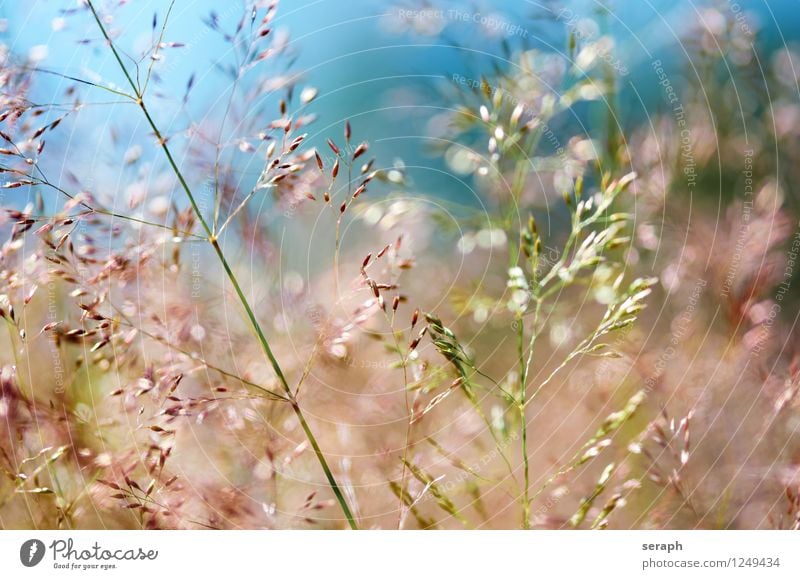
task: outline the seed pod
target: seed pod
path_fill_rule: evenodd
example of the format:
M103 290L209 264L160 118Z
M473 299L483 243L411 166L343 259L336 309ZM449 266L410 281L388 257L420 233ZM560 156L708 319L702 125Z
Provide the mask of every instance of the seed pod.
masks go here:
M331 149L334 153L334 154L338 155L340 154L340 150L339 149L333 141L329 138L328 140L327 138L327 143Z
M524 111L524 106L522 103L518 103L512 112L510 119L510 123L511 127L516 127Z
M357 159L358 158L362 155L368 150L368 146L367 143L361 143L356 149L353 154L353 160Z
M295 138L292 142L289 147L289 152L292 152L298 148L301 143L302 143L306 136L307 135L303 134Z
M536 224L534 215L531 213L530 215L529 213L528 225L528 229L531 233L532 234L537 234L538 230Z

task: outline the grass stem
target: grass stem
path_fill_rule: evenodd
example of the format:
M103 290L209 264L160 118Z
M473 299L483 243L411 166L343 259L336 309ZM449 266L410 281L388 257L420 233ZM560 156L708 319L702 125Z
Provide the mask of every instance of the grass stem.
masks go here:
M358 529L357 524L348 505L341 488L337 482L320 447L272 350L260 324L235 275L217 239L203 215L191 190L170 151L166 141L152 118L138 89L109 36L91 0L86 0L98 25L122 71L137 96L137 103L154 133L170 165L186 195L214 250L245 311L248 319L257 336L260 346L268 359L288 399L306 437L311 445L339 505L352 529Z

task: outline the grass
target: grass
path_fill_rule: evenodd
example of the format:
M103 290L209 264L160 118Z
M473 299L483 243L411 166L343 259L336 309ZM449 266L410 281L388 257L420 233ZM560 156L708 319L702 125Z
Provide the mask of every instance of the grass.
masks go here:
M212 13L203 26L231 48L218 67L230 90L204 121L158 125L163 110L189 120L195 78L172 100L159 93L164 55L184 48L169 35L173 3L153 19L150 44L136 55L114 28L117 16L90 0L68 18L92 21L99 35L84 42L109 53L126 85L121 87L7 59L0 110L5 198L0 308L6 331L0 363L0 526L7 528L622 528L796 528L800 492L789 467L795 442L789 432L799 381L788 327L772 314L785 298L776 272L785 272L792 211L766 179L752 204L731 202L728 222L702 206L686 214L668 204L685 183L685 148L668 115L639 129L573 126L567 119L581 106L617 119L615 82L608 58L588 58L608 45L583 33L569 41L571 53L595 65L552 67L557 56L519 47L509 55L512 65L472 82L437 87L447 117L433 150L479 189L485 210L445 201L430 204L402 163L383 164L348 119L340 123L344 141L314 127L312 111L317 89L303 86L273 29L277 6L247 8L233 29ZM109 92L117 111L136 112L148 128L123 150L110 145L111 171L136 186L125 192L71 173L86 160L77 148L52 146L66 125L80 134L81 111L109 104L86 96ZM69 84L69 102L39 103L33 92L42 74ZM738 158L736 133L717 140L727 159ZM264 103L256 89L277 78L288 80ZM709 252L709 242L729 248L730 261ZM693 148L692 170L713 157ZM674 231L655 229L662 214L669 214ZM754 471L761 476L755 488L741 477ZM694 132L708 120L693 109ZM308 256L304 274L296 264L304 250ZM734 217L747 212L747 230Z
M184 177L171 154L166 141L155 124L145 104L144 93L139 94L137 87L114 46L91 0L86 1L101 32L134 93L136 102L144 115L182 187L203 229L238 297L255 332L259 342L273 369L309 441L342 510L351 528L358 529L357 525L343 494L331 471L326 459L304 416L291 388L247 299L235 275L222 250L217 238L206 221ZM174 3L168 9L167 19Z

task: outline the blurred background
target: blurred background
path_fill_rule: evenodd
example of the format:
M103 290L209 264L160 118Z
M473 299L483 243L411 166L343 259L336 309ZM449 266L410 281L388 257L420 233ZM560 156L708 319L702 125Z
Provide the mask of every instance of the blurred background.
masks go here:
M726 62L722 70L716 71L722 92L705 95L710 106L724 94L724 88L747 82L751 67L767 67L774 53L794 44L800 31L793 18L797 7L794 2L768 3L762 0L734 2L502 2L399 2L395 4L356 0L342 4L326 0L308 2L284 1L272 27L275 35L284 35L294 63L291 74L301 76L303 83L319 89L319 96L307 109L321 117L313 129L311 144L320 145L329 131L340 132L345 119L350 119L361 137L370 141L377 156L383 159L403 158L418 189L429 195L476 203L463 184L446 175L448 167L430 152L431 124L447 110L435 102L443 89L501 71L513 69L512 53L531 48L569 56L569 22L578 23L585 39L608 36L613 42L613 62L618 92L612 101L621 130L629 132L666 108L663 93L650 64L659 59L677 91L710 82L705 69L690 64L698 36L692 32L700 21L711 27L731 27L737 52L732 54L718 44L704 47ZM157 76L158 91L164 98L158 114L168 123L185 124L186 115L173 110L190 77L194 80L188 111L197 120L223 107L231 89L224 68L233 64L231 47L224 36L201 22L218 21L220 30L232 32L240 19L241 3L220 4L210 1L177 2L171 18L169 38L186 46L162 54ZM32 2L2 2L3 38L8 48L19 55L28 55L41 67L121 84L124 80L111 56L98 42L83 50L81 42L99 37L91 19L68 17L81 3L36 1ZM152 18L166 9L162 2L121 2L115 31L133 51L144 49L152 38ZM87 112L95 133L88 136L87 160L100 159L108 120L118 114L114 107ZM68 79L41 77L34 90L44 103L55 99L69 83ZM580 127L596 136L605 129L603 105ZM263 87L260 106L276 107L281 83L277 79L273 87ZM760 63L754 63L749 44L755 44ZM755 102L757 95L744 95L746 100ZM251 168L252 181L259 170Z

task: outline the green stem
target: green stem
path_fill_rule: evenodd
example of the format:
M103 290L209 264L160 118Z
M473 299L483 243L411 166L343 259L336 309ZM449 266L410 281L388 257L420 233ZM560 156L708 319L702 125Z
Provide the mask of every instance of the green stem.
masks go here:
M520 413L521 425L521 449L523 461L524 472L523 511L523 519L522 523L523 529L530 529L529 470L529 463L527 443L527 423L525 409L527 375L526 377L526 365L524 353L524 321L521 315L517 315L518 333L518 352L520 379L520 399L517 405ZM532 329L535 333L536 328Z
M209 225L202 213L191 190L170 151L165 140L150 115L143 100L143 95L139 94L137 87L120 57L99 17L91 0L86 0L100 29L126 78L138 97L136 101L146 118L158 141L172 169L179 181L220 262L236 293L257 336L262 349L276 374L298 420L322 468L330 486L351 528L359 529L341 489L328 465L326 458L314 436L260 325L231 267Z

